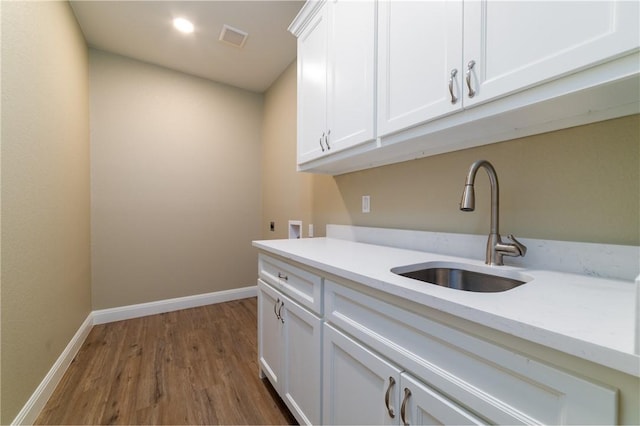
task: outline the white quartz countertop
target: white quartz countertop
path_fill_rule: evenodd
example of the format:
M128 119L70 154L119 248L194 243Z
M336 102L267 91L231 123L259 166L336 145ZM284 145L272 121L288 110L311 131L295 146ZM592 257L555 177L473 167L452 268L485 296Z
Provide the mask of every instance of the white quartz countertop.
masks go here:
M393 267L428 262L455 262L480 267L486 267L482 261L444 255L330 238L309 238L303 239L253 241L253 245L259 249L368 286L483 325L635 376L640 378L640 356L634 353L635 313L635 284L631 282L549 271L503 266L495 267L497 272L526 275L533 280L511 290L497 293L480 293L464 291L433 285L397 275L391 272Z

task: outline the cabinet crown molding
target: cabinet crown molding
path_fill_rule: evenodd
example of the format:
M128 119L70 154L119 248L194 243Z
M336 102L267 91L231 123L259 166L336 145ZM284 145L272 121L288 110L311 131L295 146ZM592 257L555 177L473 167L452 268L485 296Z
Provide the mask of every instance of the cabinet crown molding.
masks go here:
M311 19L322 7L327 0L313 0L305 2L305 3L288 28L288 31L292 33L297 38L308 24Z

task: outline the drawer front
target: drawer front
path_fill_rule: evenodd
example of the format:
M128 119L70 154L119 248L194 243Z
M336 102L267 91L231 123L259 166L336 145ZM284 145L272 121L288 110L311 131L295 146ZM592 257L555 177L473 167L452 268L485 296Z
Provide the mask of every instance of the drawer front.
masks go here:
M406 369L437 390L493 423L505 424L615 424L617 420L617 390L596 384L470 335L397 306L326 280L325 285L325 316L327 320Z
M322 315L322 278L319 276L269 256L262 253L259 256L259 276L268 283L305 307L319 315Z

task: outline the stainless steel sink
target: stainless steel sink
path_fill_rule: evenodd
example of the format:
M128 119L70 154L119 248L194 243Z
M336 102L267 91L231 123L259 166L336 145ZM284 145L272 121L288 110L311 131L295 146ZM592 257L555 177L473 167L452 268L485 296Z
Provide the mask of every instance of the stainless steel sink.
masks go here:
M445 287L461 290L475 292L501 292L509 290L524 284L531 279L525 276L516 272L508 275L504 274L498 275L487 273L489 271L476 271L457 265L449 265L430 263L425 264L404 266L391 269L392 272L402 276Z

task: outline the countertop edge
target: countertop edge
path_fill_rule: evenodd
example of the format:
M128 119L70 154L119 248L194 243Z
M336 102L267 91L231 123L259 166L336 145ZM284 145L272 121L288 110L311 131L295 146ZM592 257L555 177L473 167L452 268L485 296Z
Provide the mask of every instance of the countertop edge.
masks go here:
M516 337L601 365L640 378L640 356L579 339L569 335L560 333L479 309L437 296L421 294L419 303L429 307L504 333ZM398 293L389 292L389 287L394 285L351 270L345 269L299 254L271 246L268 242L277 240L252 241L252 245L258 249L328 273L410 301L417 301L412 296L413 290L405 289Z

